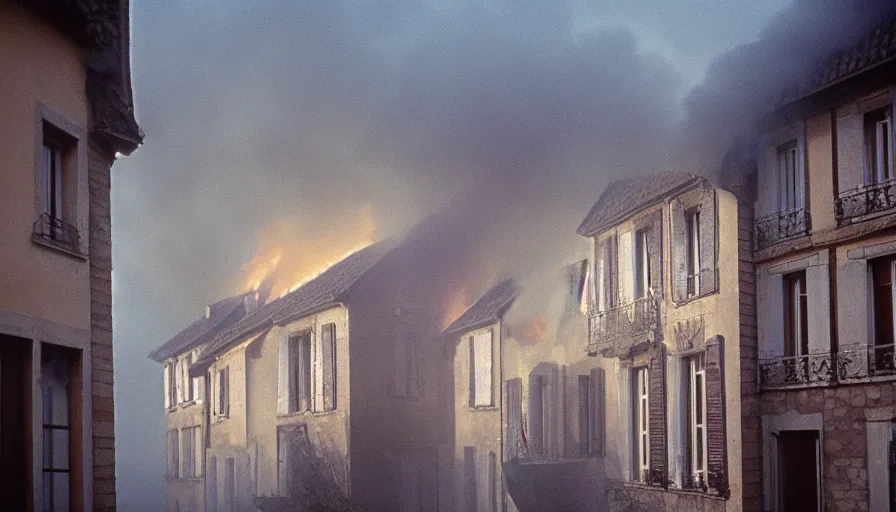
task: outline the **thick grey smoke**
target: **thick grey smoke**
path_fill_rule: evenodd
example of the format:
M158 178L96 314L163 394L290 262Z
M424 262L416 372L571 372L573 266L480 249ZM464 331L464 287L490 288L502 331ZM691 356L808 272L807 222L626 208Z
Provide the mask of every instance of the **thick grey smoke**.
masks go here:
M617 3L551 2L474 1L280 2L158 2L150 7L134 4L134 87L139 119L147 135L145 147L117 166L113 178L115 244L115 299L119 474L123 510L157 509L164 464L160 372L144 355L199 315L204 305L240 287L242 267L254 254L259 233L287 218L296 238L318 240L358 222L358 211L371 210L378 238L405 229L426 214L448 204L464 205L453 228L470 242L466 258L487 268L481 274L497 277L554 268L586 254L574 228L611 179L671 169L709 173L729 142L752 121L757 104L768 105L768 92L802 77L809 62L884 9L886 2L799 1L776 15L759 42L733 49L714 62L705 80L682 101L681 90L694 77L684 76L666 52L653 52L628 25L642 17L662 34L683 23L674 40L705 40L703 48L681 42L690 54L714 52L733 40L719 36L696 37L715 22L733 32L761 18L734 4L708 19L681 3L619 14ZM763 2L769 14L781 4ZM742 31L739 42L755 36Z

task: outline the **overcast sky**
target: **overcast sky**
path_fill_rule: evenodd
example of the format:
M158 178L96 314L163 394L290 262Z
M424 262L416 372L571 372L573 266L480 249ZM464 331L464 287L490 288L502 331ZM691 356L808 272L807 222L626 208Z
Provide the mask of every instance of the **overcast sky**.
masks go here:
M165 445L161 366L145 356L204 312L205 304L242 290L245 264L283 238L301 268L404 228L466 187L487 191L495 230L509 233L507 239L538 239L542 244L505 245L506 249L535 254L547 245L563 261L582 249L574 230L609 179L668 169L680 160L682 127L727 141L744 123L736 104L780 74L771 64L782 45L793 48L791 59L819 42L799 35L820 32L847 18L835 0L803 1L794 7L784 0L722 1L532 1L522 10L515 1L299 1L132 1L132 78L138 119L146 135L144 146L113 169L114 307L119 501L121 510L161 510L164 493ZM736 49L761 39L774 42Z

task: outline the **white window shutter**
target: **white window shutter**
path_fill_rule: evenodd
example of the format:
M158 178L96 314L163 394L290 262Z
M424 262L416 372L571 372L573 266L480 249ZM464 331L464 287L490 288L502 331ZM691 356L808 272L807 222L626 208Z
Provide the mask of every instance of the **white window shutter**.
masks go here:
M277 414L284 415L289 412L289 385L288 387L289 356L288 337L284 335L280 337L278 345L278 383L277 406Z
M493 405L493 399L492 395L493 387L492 371L493 367L492 360L492 332L488 331L474 336L475 377L475 396L474 405L479 406L484 406Z
M163 370L163 377L164 399L164 405L166 409L171 406L170 399L170 365L166 363Z
M203 473L203 466L202 468L204 450L204 446L201 426L197 426L192 429L194 434L194 438L193 447L195 456L194 467L194 475L199 478Z
M671 211L670 218L672 239L671 264L671 279L672 283L673 297L676 302L681 302L687 298L687 253L686 249L687 245L687 233L685 227L685 219L683 206L680 199L672 199L670 206Z
M178 405L184 401L183 384L182 360L177 359L175 365L175 376L176 398Z

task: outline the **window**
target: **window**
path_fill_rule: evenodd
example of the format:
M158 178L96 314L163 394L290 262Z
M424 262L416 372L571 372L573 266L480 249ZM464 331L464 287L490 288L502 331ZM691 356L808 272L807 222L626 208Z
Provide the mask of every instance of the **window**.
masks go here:
M894 178L893 161L893 143L892 104L870 112L864 115L865 159L866 174L871 184L880 183Z
M317 411L330 411L336 408L336 336L334 323L328 323L320 327L319 345L315 355L318 362L317 387L315 407Z
M599 297L600 301L600 310L604 311L615 307L617 302L617 277L616 264L616 239L615 235L608 238L602 243L599 257L600 293Z
M163 380L165 397L165 409L173 407L177 403L176 396L175 364L170 361L164 364Z
M177 429L172 429L168 431L168 476L172 479L180 478L180 458L179 433Z
M633 402L632 421L634 434L633 439L633 467L634 471L633 480L645 482L648 480L650 439L649 438L649 393L648 370L645 366L633 370Z
M218 371L218 385L217 416L226 417L229 415L229 400L230 396L229 375L229 367L226 367Z
M411 326L397 323L393 335L393 353L395 368L392 378L394 395L400 397L416 397L420 395L420 382L419 365L418 344L420 334Z
M291 336L288 341L289 359L289 368L288 372L289 382L289 413L310 410L311 398L311 338L310 331L302 334Z
M42 125L43 139L38 163L40 186L42 194L39 220L35 223L34 235L36 240L45 241L69 250L78 251L80 242L76 222L77 209L76 204L78 156L77 139L50 123L43 120Z
M492 332L490 330L476 334L469 339L470 377L470 407L486 407L494 405L493 396L493 368L492 359L493 353Z
M700 209L694 208L685 213L686 250L685 261L686 265L687 293L688 297L692 297L700 294L700 271L701 267L700 248Z
M706 412L705 354L701 354L688 358L687 367L688 378L686 382L688 387L687 401L688 409L688 451L687 449L689 475L692 480L691 485L685 486L703 488L707 483L707 445Z
M803 178L801 169L797 142L793 140L777 148L778 162L779 210L784 211L796 209L803 207Z
M43 509L49 512L70 510L72 498L71 490L72 480L72 470L78 468L77 452L73 452L72 448L81 444L71 438L72 426L71 413L81 405L76 403L71 384L77 381L76 367L68 350L44 345L41 357L42 416L43 482Z
M784 353L785 357L808 355L808 319L807 308L806 275L805 270L783 276L784 294L784 327L785 331L784 342Z
M639 299L647 297L651 289L651 277L650 260L648 251L649 245L648 237L649 233L648 229L643 229L636 232L634 238L633 256L635 299Z
M894 334L894 294L896 294L896 257L891 256L875 259L870 261L873 291L873 339L874 351L873 370L877 372L896 369L893 358Z
M193 478L201 476L201 460L202 446L201 427L199 426L185 428L181 431L182 459L182 469L181 476L184 478Z
M603 394L604 396L603 369L594 369L588 374L579 376L578 398L579 402L579 446L581 455L598 454L603 454L604 409Z

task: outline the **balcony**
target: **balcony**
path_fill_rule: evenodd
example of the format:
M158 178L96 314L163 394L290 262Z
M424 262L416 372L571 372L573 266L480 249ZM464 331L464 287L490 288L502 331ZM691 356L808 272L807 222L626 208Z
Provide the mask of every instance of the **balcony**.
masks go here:
M819 385L826 385L832 382L834 378L833 356L829 353L820 353L798 356L792 356L761 360L759 364L760 372L760 386L763 390L783 388L802 387L807 387Z
M72 253L79 254L80 242L80 237L76 227L46 213L42 213L38 220L34 223L32 239L36 242L63 250Z
M757 249L763 249L776 243L808 234L811 228L811 221L809 213L805 208L798 208L765 215L757 219L756 224Z
M844 348L838 355L837 364L839 380L844 381L867 379L875 377L896 376L896 361L894 361L894 353L896 353L895 345L852 345Z
M589 354L599 353L604 357L625 357L638 342L652 340L659 325L659 305L652 293L646 297L603 311L589 311L589 341L586 349Z
M838 225L851 220L873 215L891 212L896 208L896 180L892 179L876 184L866 185L841 193L835 204L835 214Z

